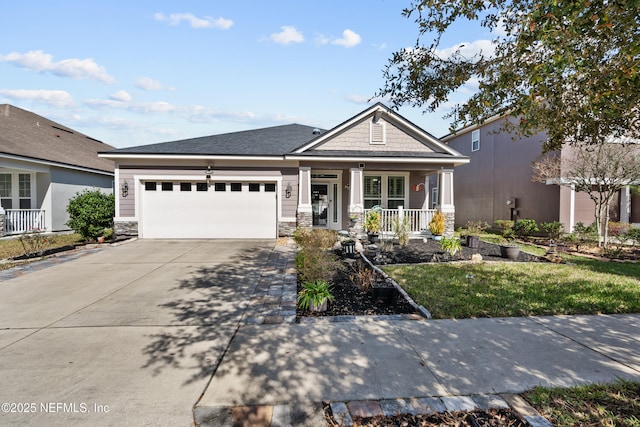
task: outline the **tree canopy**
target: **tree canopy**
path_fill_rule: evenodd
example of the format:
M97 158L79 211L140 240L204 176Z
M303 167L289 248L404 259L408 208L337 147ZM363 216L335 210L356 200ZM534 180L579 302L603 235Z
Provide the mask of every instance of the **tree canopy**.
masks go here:
M477 80L478 90L465 101L456 105L446 117L452 120L451 130L471 124L478 124L498 114L508 114L513 118L504 123L502 130L528 137L542 130L547 132L546 150L557 149L566 143L581 142L596 144L612 137L640 138L639 106L640 98L640 0L568 0L422 0L413 2L403 13L406 17L415 19L419 34L415 47L395 52L384 71L385 85L376 95L389 97L394 108L404 104L422 107L427 111L435 111L471 79ZM459 46L450 53L441 47L441 41L454 22L475 21L492 32L492 41L483 52L465 56L465 47Z

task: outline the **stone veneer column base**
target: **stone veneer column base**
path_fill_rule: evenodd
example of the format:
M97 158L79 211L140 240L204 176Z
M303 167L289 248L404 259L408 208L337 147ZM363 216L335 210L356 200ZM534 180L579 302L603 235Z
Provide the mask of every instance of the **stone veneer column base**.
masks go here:
M291 237L296 229L297 223L293 221L279 221L278 226L278 237Z
M453 237L455 229L455 213L453 212L447 212L449 213L445 213L445 230L444 235L448 237Z
M364 229L364 214L361 212L349 212L349 234L351 238L356 239L360 239L365 236Z
M116 239L122 238L137 237L138 235L138 221L114 221L114 235Z
M312 228L313 224L313 216L312 212L297 212L296 216L297 220L297 227L302 228Z
M4 209L0 207L0 237L3 237L4 235L4 227L5 215L5 211Z

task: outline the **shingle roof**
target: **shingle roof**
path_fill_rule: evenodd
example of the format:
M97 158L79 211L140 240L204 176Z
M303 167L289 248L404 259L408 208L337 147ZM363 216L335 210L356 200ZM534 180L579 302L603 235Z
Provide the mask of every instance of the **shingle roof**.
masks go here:
M297 124L279 126L201 137L169 142L118 149L109 152L109 154L162 154L185 155L230 155L253 156L282 156L289 153L296 148L320 136L324 131L320 129L320 134L313 132L318 128Z
M439 158L465 158L462 156L455 156L449 153L431 152L391 151L363 151L341 150L311 150L302 153L296 154L296 156L315 157L367 157L374 158L378 157L391 158L428 158L432 159Z
M60 124L33 113L8 104L0 104L0 155L7 154L31 159L48 161L63 165L79 167L114 173L114 161L98 157L97 153L113 149L113 147Z

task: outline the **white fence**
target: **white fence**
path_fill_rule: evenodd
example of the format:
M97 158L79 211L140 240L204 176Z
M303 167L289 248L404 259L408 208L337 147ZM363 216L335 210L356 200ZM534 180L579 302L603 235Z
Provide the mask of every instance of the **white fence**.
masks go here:
M5 212L5 218L4 222L5 226L5 234L19 234L26 231L35 230L46 231L45 214L45 210L35 209L7 209Z
M390 234L394 233L394 223L397 218L405 218L409 224L409 233L421 233L428 232L428 225L436 211L432 209L404 209L400 207L397 209L377 209L381 214L381 232L384 234ZM365 209L365 216L371 209Z

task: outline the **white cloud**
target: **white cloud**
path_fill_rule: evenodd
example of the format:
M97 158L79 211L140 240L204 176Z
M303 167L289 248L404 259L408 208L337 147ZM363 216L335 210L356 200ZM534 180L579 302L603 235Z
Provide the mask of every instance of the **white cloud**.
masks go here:
M357 45L361 42L361 36L349 29L345 29L342 34L343 36L342 38L333 40L332 43L338 45L348 48L353 47Z
M150 91L174 90L176 88L164 86L160 81L147 77L140 77L135 81L135 86L140 89Z
M50 72L56 75L76 79L93 79L107 83L111 83L116 80L107 73L105 67L96 64L93 59L75 59L77 58L66 59L56 62L53 61L53 56L42 51L38 50L25 53L12 52L7 55L0 55L0 62L8 62L20 67L39 72Z
M31 101L39 102L59 108L64 108L73 106L74 102L72 96L68 92L60 90L0 90L0 94L6 97L14 100Z
M179 25L182 21L186 21L192 28L198 29L205 28L228 29L235 23L231 20L220 17L221 18L214 18L206 16L202 18L197 17L191 13L173 13L168 16L162 13L156 13L153 18L159 21L167 21L170 25L175 26Z
M110 99L115 101L124 102L130 102L132 99L129 93L123 90L121 90L117 92L111 95L110 94Z
M303 34L297 30L294 26L281 26L282 31L278 33L274 33L270 35L270 39L275 42L279 44L283 44L287 45L291 43L301 43L305 41Z
M436 55L443 59L450 57L459 50L459 53L466 58L470 58L478 54L482 53L483 56L488 57L492 56L495 51L495 47L490 40L482 39L480 40L476 40L472 42L462 42L448 48L438 49L435 51Z

